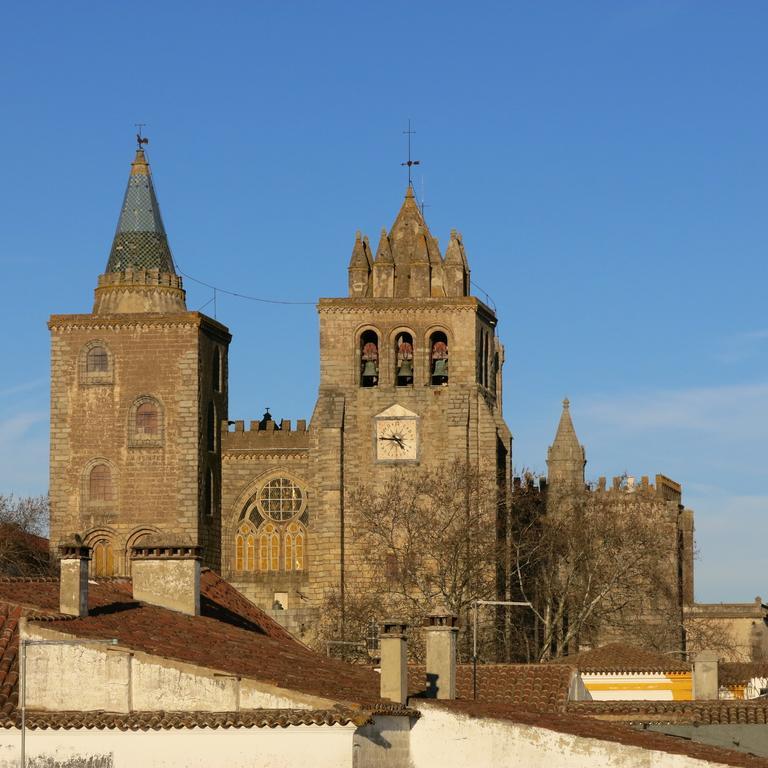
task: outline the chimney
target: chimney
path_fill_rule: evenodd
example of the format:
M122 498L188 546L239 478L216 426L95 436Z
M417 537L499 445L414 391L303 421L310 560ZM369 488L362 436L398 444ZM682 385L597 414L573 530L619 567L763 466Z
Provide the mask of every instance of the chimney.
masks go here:
M407 623L395 620L389 620L382 623L380 629L380 650L381 654L380 691L381 698L390 700L404 705L407 700L407 645L406 641Z
M60 568L59 585L59 611L69 616L88 616L88 565L91 561L91 547L85 547L81 544L62 544L59 548L59 564Z
M701 651L694 657L693 668L693 698L698 701L701 700L717 700L719 697L718 654L714 651Z
M427 691L430 696L440 699L456 699L456 655L458 628L458 617L452 614L443 607L439 607L427 616L425 620L426 648L426 665Z
M187 543L172 543L165 540L161 543L157 542L145 541L133 547L131 569L134 599L158 606L190 615L200 615L200 575L202 547Z

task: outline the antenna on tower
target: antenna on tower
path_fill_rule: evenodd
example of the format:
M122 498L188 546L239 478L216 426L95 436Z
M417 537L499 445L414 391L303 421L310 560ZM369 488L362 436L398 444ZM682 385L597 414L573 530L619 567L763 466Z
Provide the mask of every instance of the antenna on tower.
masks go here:
M421 212L423 218L425 218L425 207L431 207L430 205L426 204L425 199L425 186L424 177L422 173L421 180L421 199L419 205Z
M408 158L406 162L402 162L400 166L407 166L408 170L408 183L409 187L413 187L412 182L411 170L413 166L420 165L420 160L412 160L411 155L411 136L416 134L411 129L411 122L409 118L408 123L408 130L402 133L407 135L408 149Z

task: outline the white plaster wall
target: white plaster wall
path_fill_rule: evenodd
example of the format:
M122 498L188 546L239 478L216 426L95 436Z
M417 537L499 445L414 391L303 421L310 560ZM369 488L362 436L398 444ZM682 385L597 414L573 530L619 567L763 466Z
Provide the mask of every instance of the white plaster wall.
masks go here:
M412 726L410 742L410 757L414 768L468 768L521 768L593 768L597 766L615 768L700 768L714 764L685 756L647 750L627 745L575 736L545 729L497 720L471 718L424 704L418 704L423 716Z
M163 665L156 663L149 663L142 658L134 657L132 664L132 710L233 711L238 709L237 678L231 677L204 675L193 668L188 671L180 665Z
M354 768L413 768L410 759L410 730L412 721L407 716L375 716L372 723L359 727L355 732L353 741L354 755Z
M290 726L285 728L215 729L194 729L154 731L65 730L27 731L27 751L29 768L165 768L296 768L300 766L315 768L352 768L353 760L352 738L355 728L350 726ZM19 768L20 734L18 730L0 729L0 768Z
M248 679L240 679L214 670L143 653L102 645L66 645L27 646L27 704L30 709L128 712L133 711L230 711L265 708L322 709L333 707L335 702ZM32 623L30 631L24 630L23 636L31 639L76 640L70 636L44 629L39 629Z
M26 671L27 706L31 709L74 710L104 710L116 712L127 712L129 707L130 675L130 655L112 650L108 651L93 645L44 645L46 646L27 646Z

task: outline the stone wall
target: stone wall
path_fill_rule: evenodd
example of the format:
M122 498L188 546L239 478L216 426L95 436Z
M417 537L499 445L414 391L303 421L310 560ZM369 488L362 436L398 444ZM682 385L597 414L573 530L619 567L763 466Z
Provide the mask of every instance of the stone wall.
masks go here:
M205 547L205 562L215 568L219 566L220 515L216 501L220 480L220 446L209 438L209 405L214 409L213 425L227 418L227 349L230 337L225 327L197 312L162 315L60 315L51 317L51 439L50 452L51 540L55 543L78 532L91 546L108 541L113 550L114 572L128 573L128 550L144 533L171 531ZM160 406L159 434L148 437L136 429L136 409L151 398ZM99 464L107 466L111 485L107 498L93 499L89 489L89 473ZM95 344L104 347L108 356L107 371L87 371L86 355ZM210 471L213 476L211 515L205 510L204 477ZM220 352L220 391L214 391L212 379L214 353Z

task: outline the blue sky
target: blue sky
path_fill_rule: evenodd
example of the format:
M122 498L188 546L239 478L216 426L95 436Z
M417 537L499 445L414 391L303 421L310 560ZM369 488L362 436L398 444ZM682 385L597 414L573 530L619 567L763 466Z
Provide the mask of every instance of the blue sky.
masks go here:
M768 162L767 47L768 5L759 1L630 0L519 2L302 2L18 3L4 7L4 37L0 55L0 144L3 149L0 228L4 376L0 385L0 491L43 492L47 487L48 314L90 311L96 278L106 262L133 151L134 123L147 122L150 161L173 253L183 272L251 295L300 301L345 294L346 268L357 228L376 240L381 226L391 226L405 190L403 129L413 120L416 192L426 200L429 226L444 246L453 226L463 233L475 282L491 294L500 315L499 332L506 346L505 415L515 435L514 464L541 471L566 393L588 457L588 476L663 473L683 483L685 500L697 512L697 599L743 601L768 592L764 582L768 505L766 436L768 432L768 321L766 317ZM270 405L277 418L309 418L317 388L317 322L313 306L267 305L218 296L217 316L233 330L230 415L250 419ZM196 310L211 299L211 291L188 280L188 306Z

